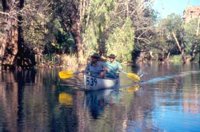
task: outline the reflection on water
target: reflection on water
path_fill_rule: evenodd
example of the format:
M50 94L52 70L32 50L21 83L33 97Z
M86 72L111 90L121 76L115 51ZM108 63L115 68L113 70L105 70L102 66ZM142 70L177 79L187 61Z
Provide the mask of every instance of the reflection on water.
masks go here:
M130 85L132 81L123 74L121 80L123 86L127 86L114 89L87 91L79 90L79 86L74 86L80 80L70 79L66 83L71 82L70 85L60 85L60 81L57 76L58 70L35 70L19 72L8 72L0 71L0 132L9 131L9 132L22 131L36 131L38 132L45 131L66 132L64 131L77 132L91 132L114 131L119 132L126 131L130 132L161 131L199 131L200 127L200 76L199 65L193 65L142 65L139 70L144 72L143 81L140 85ZM131 70L127 68L126 71Z
M118 102L120 98L120 93L118 89L107 89L109 90L104 90L90 91L86 91L85 94L85 103L87 107L86 106L86 110L88 107L88 111L90 111L91 115L94 119L98 119L104 111L104 108L105 110L106 106L111 105Z
M62 92L60 93L58 99L59 97L59 103L65 105L72 106L73 105L73 101L72 96L71 94L64 92Z

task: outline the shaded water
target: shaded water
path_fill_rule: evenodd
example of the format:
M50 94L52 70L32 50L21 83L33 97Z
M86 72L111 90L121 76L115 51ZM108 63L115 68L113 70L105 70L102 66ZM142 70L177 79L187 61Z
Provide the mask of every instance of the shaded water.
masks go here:
M132 81L123 74L121 80L122 87L119 89L115 89L92 91L85 91L79 90L79 86L71 86L66 83L61 82L58 78L56 70L51 70L45 69L33 71L27 71L15 73L7 72L0 72L0 132L13 132L18 131L23 132L47 132L49 131L56 132L120 132L124 131L131 132L165 131L170 132L180 131L181 132L198 132L200 129L200 70L199 65L195 64L191 65L142 65L139 70L144 71L143 82L139 85L132 85ZM83 85L76 79L72 79L68 82L79 82L79 85ZM131 71L130 67L125 70Z

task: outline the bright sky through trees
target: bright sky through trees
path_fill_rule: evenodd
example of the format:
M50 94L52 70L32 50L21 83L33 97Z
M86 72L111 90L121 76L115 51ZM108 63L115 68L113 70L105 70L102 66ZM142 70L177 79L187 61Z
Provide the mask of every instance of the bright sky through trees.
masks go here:
M160 15L158 15L162 18L163 18L172 13L176 13L177 14L182 15L185 8L189 6L200 6L200 0L155 0L155 2L153 6L154 9L159 12Z

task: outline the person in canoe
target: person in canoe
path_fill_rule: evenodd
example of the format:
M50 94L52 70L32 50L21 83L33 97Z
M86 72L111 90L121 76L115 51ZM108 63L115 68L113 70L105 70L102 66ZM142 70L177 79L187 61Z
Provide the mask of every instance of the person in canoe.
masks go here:
M91 57L90 63L86 66L85 73L94 77L104 78L105 76L106 71L105 70L105 64L101 61L100 60L100 55L96 53L94 53Z
M109 54L111 55L107 56L108 58L107 62L105 64L106 76L107 78L111 78L114 79L119 78L119 73L122 69L122 68L121 64L117 61L116 60L116 56L113 54Z

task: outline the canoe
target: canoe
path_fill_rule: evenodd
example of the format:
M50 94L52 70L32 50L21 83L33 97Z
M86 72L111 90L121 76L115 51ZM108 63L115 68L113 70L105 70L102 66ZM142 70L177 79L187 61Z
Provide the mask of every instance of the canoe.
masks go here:
M120 79L119 78L115 79L107 78L100 78L89 76L91 75L84 74L84 88L90 90L106 89L115 88L115 87L119 87L120 83Z

